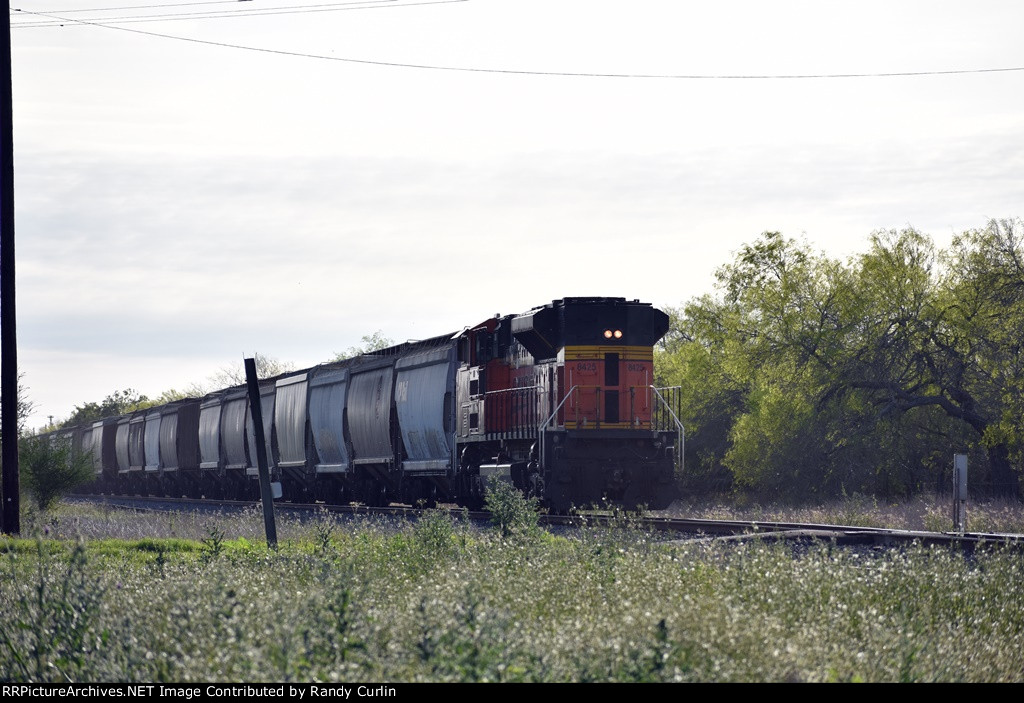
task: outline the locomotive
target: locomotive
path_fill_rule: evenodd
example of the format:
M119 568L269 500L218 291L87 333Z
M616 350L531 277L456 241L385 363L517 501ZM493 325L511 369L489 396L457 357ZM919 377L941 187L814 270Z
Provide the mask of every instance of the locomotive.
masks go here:
M648 304L622 298L579 297L560 299L518 315L496 315L459 332L404 344L260 381L260 397L267 461L285 499L385 505L394 501L415 505L454 502L472 507L481 504L488 480L507 480L555 512L589 505L664 508L675 498L675 476L684 432L670 396L653 385L653 345L668 331L668 315ZM246 387L240 386L53 433L92 454L98 490L121 493L246 499L257 496L256 435Z

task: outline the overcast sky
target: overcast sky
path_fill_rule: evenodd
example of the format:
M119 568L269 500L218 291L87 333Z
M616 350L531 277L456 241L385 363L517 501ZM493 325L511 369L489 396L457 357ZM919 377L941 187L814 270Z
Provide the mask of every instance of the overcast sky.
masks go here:
M862 251L871 231L914 226L946 245L954 233L1024 213L1024 69L1024 56L1024 2L885 1L471 0L456 2L289 0L172 3L19 0L12 15L19 359L35 410L30 425L68 416L74 406L129 387L151 396L197 381L255 351L309 367L378 330L397 341L429 337L567 296L608 294L674 307L712 289L714 271L764 230L779 230L839 257Z

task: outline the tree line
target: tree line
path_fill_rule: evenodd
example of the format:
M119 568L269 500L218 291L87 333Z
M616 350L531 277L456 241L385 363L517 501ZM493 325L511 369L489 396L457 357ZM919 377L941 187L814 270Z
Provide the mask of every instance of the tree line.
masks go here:
M213 391L243 385L247 382L242 362L222 367L203 382L196 382L182 390L172 388L151 399L131 388L115 391L100 401L88 401L76 406L68 417L56 423L51 429L67 428L91 423L102 418L120 416L146 408L159 406L187 398L200 398ZM330 361L338 361L386 348L396 343L378 330L361 337L361 344L352 346L343 351L335 352ZM294 363L255 352L254 357L258 379L267 379L296 370Z
M246 382L244 368L241 363L225 366L210 376L205 383L194 383L182 390L172 388L164 391L153 399L131 388L115 391L107 396L101 401L89 401L75 406L69 417L57 423L56 428L74 427L91 423L103 418L119 416L152 407L159 406L187 398L200 398L213 391L242 385ZM254 357L258 378L270 378L294 370L294 364L256 353Z
M681 386L687 441L687 487L691 490L749 489L765 496L805 499L861 492L890 497L949 488L953 453L968 453L973 492L1019 497L1024 450L1024 243L1024 223L1014 219L989 222L985 227L956 235L948 248L939 249L930 237L914 229L873 233L865 252L841 261L777 232L766 232L716 272L716 290L671 311L672 325L655 356L659 384Z

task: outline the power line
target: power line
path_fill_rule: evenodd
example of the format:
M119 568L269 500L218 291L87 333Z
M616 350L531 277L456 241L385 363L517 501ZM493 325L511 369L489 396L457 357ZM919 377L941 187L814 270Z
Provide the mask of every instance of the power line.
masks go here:
M295 14L384 8L392 7L383 3L396 3L398 0L353 0L349 2L325 3L310 5L284 6L262 8L249 6L242 9L154 14L140 14L109 17L92 17L84 19L73 18L71 22L110 25L204 19L217 19L252 16ZM64 26L67 21L60 19L40 21L29 21L12 23L12 28L38 28ZM231 4L238 4L247 0L231 0ZM199 4L220 4L218 3L195 3ZM360 7L349 7L353 5L360 5Z
M15 8L14 11L39 16L68 23L85 25L165 39L291 57L386 67L455 72L533 76L598 78L701 80L790 80L823 79L885 78L960 75L1017 72L1024 71L1024 66L1008 67L922 71L814 74L675 74L578 72L451 66L350 58L243 45L167 34L84 20L61 17L48 13L27 11ZM378 7L402 7L463 2L468 0L425 0L425 1Z
M189 2L167 3L140 5L134 5L107 7L91 8L66 9L62 10L43 10L40 12L48 12L56 14L67 14L129 10L192 6L222 4L236 4L247 0L203 0L198 2Z

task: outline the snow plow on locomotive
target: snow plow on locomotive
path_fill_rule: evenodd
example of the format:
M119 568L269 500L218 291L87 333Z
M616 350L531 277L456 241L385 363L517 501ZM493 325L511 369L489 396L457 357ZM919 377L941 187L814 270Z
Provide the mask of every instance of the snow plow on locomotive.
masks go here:
M653 346L668 329L668 316L648 304L617 298L564 298L520 315L495 316L457 333L400 345L259 382L267 458L286 499L368 504L453 502L478 506L489 480L507 480L554 510L607 504L660 509L676 498L674 476L682 450L682 429L676 413L653 385ZM255 430L245 389L236 387L76 428L74 442L91 452L101 490L131 493L244 498L256 496Z

